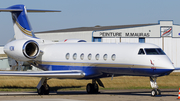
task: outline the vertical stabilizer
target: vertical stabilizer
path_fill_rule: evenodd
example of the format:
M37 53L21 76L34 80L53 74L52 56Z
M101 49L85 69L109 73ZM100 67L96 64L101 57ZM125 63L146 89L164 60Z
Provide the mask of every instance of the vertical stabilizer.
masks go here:
M15 5L4 9L2 9L0 7L0 12L11 12L12 14L13 23L15 35L16 40L17 39L32 38L36 38L30 24L27 16L27 12L61 12L57 10L45 10L29 9L27 10L25 6L23 5Z
M35 36L33 32L30 24L28 20L26 7L23 5L16 5L12 6L6 9L18 9L23 11L12 11L11 14L12 12L13 25L15 34L15 38L18 39L26 38L31 37L35 38Z

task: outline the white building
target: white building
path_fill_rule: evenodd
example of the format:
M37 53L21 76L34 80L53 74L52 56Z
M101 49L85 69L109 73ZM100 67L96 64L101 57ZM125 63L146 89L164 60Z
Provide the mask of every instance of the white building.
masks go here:
M10 70L9 63L8 62L8 58L6 54L5 54L3 50L3 46L0 46L0 70Z
M56 42L57 41L68 39L82 39L87 41L88 42L102 42L115 43L120 42L137 43L141 42L142 43L152 43L157 45L162 48L172 61L173 62L175 67L180 67L180 25L177 25L173 24L173 21L159 21L158 23L154 24L143 24L131 25L111 26L103 26L87 27L75 28L59 30L48 31L35 33L36 36L43 39L51 40Z

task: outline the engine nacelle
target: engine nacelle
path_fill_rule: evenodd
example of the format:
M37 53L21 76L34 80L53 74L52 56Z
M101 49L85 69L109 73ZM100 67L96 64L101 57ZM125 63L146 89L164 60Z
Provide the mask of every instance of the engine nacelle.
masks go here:
M37 42L33 40L15 40L11 42L10 42L4 46L4 52L10 57L16 60L21 61L27 61L31 60L36 59L36 58L39 54L40 50L39 51L39 46Z

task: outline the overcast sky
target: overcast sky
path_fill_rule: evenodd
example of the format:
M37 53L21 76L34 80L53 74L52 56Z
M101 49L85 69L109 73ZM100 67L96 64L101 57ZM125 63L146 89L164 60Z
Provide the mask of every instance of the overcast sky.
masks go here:
M60 10L63 12L53 13L28 13L29 20L34 31L35 32L53 30L70 28L83 27L90 27L98 25L103 26L121 25L140 24L154 23L158 23L158 20L173 20L175 25L176 24L180 24L180 0L0 0L0 8L6 8L13 5L18 4L22 4L26 5L27 9L41 9L56 10ZM12 24L11 14L8 12L0 12L0 45L3 45L14 36L14 32Z

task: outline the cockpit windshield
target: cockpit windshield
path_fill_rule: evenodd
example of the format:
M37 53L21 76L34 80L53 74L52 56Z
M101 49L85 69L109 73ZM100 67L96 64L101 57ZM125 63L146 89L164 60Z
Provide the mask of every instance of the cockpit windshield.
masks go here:
M141 48L140 47L138 54L139 55L145 55L146 52L146 55L165 55L165 54L161 48L145 48L144 50ZM144 51L145 51L145 52L144 53Z
M147 55L165 55L165 54L161 48L146 48L144 49Z
M145 54L143 49L141 48L138 53L140 55L144 55Z

